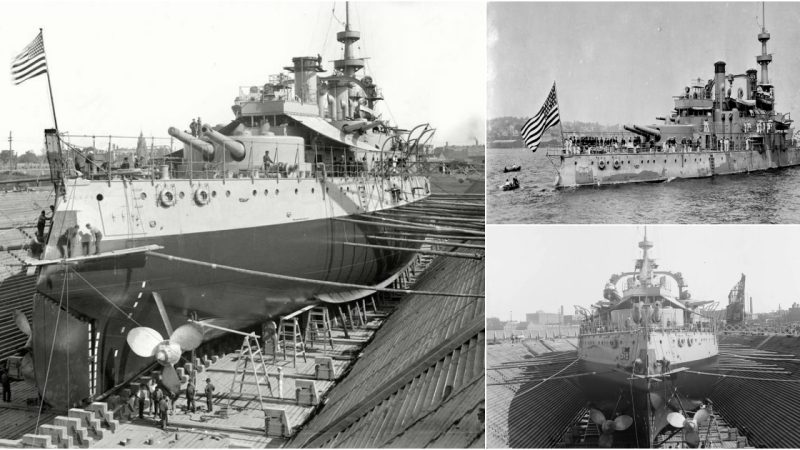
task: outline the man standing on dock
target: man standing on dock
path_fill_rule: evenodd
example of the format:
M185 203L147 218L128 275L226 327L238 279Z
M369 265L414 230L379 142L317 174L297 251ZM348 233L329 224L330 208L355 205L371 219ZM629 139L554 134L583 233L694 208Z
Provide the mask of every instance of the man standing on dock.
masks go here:
M191 379L187 384L186 391L187 404L186 409L187 411L191 411L193 414L196 410L195 399L195 387Z
M161 430L165 429L168 425L168 419L170 404L168 395L162 395L159 403L159 407L161 423Z
M153 402L155 414L155 418L159 418L162 412L161 407L161 402L164 397L164 393L162 392L160 387L156 387L154 393L153 398Z
M100 253L100 243L102 239L103 235L101 231L97 228L88 223L87 222L86 227L89 231L91 241L94 242L94 246L95 250L94 254L96 255ZM87 255L88 253L88 247L87 249Z
M207 377L206 381L205 394L206 395L207 407L209 413L213 412L213 393L215 389L214 385L211 383L211 379Z
M2 385L3 395L3 402L11 403L11 387L9 375L5 369L0 369L0 385Z

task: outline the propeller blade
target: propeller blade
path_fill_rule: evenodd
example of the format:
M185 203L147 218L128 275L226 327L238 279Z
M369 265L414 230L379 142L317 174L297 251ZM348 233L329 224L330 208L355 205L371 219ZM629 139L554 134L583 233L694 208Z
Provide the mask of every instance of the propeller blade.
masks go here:
M614 434L612 433L604 433L600 435L598 442L599 447L604 448L611 448L613 445L613 438Z
M177 395L180 391L181 384L180 380L177 375L175 368L171 365L162 366L161 382L167 390L169 390L172 395Z
M154 301L155 301L165 327L168 336L171 336L173 333L173 329L169 320L162 298L158 292L152 292L152 297Z
M15 323L18 329L26 335L31 337L31 328L27 318L25 314L20 310L14 310L14 317Z
M190 351L196 349L203 341L203 332L200 327L192 323L185 324L176 329L171 335L169 339L171 343L179 345L183 351Z
M700 438L699 433L696 429L692 431L686 430L684 432L684 441L688 447L693 448L697 448L700 443Z
M694 419L698 424L702 424L708 421L710 417L710 414L706 408L702 408L695 412Z
M673 412L667 415L667 419L668 423L674 427L679 428L683 428L685 420L685 417L681 413Z
M633 418L627 415L622 415L617 417L614 421L615 425L615 429L618 431L623 431L629 428L633 423Z
M590 411L590 420L597 425L602 425L605 421L606 420L604 415L602 411L592 408Z
M143 357L149 357L153 356L158 344L164 340L162 336L152 328L146 327L137 327L130 330L126 338L128 344L136 355Z

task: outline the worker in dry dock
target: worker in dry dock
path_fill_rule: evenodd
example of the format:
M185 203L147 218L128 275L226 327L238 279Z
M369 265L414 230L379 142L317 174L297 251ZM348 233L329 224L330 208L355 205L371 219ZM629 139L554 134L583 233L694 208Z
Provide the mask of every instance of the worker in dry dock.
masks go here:
M161 427L162 430L168 426L168 418L170 406L170 401L168 395L163 395L159 402L159 407Z
M100 243L102 240L103 235L101 231L97 228L88 223L87 222L86 227L90 236L90 241L94 242L95 254L96 255L100 253ZM89 250L88 245L85 250L85 254L89 255Z
M186 395L187 403L186 410L194 413L196 410L195 400L195 396L196 390L193 381L190 379L188 382L186 389Z
M145 403L147 398L146 387L141 387L137 392L138 408L138 415L140 419L143 419L144 413Z
M162 391L160 387L156 387L152 397L154 409L154 414L155 418L159 418L162 411L160 406L162 401L164 397L164 393Z
M88 256L90 253L90 247L92 240L92 235L90 231L82 232L84 231L80 231L78 232L81 243L82 251L83 256Z
M214 385L211 383L211 379L207 377L206 381L205 392L207 407L209 413L213 412L213 393L215 389Z
M190 130L191 134L193 137L197 137L198 128L196 120L193 118L190 124Z
M71 258L73 245L79 230L79 226L77 225L68 228L59 238L58 241L58 245L62 258Z
M3 402L11 403L11 386L10 379L8 373L5 369L0 369L0 385L2 385L3 395Z
M42 210L40 215L37 220L37 238L42 241L44 240L44 231L47 219L46 214L44 210Z

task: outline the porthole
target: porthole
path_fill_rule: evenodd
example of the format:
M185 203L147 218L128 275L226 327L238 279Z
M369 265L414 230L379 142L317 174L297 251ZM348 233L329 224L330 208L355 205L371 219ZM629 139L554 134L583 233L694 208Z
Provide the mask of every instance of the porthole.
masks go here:
M97 194L98 195L96 197L97 201L102 201L104 198L105 197L101 194Z
M211 195L213 196L211 197L215 197L217 196L217 192L216 191L212 191Z
M279 195L279 189L277 189L276 188L275 193L276 196Z
M143 192L142 192L140 196L142 200L145 200L147 198L147 194Z
M269 192L268 189L265 189L264 192L264 196L268 196Z
M294 192L296 193L294 194L298 194L299 190L298 188L295 188Z
M257 196L257 190L254 189L252 192L253 197L254 196Z
M180 192L179 193L179 198L183 199L185 196L184 192L182 191Z
M312 187L311 190L312 195L315 191L315 188Z
M231 193L228 189L226 192L226 197L228 197L232 194Z

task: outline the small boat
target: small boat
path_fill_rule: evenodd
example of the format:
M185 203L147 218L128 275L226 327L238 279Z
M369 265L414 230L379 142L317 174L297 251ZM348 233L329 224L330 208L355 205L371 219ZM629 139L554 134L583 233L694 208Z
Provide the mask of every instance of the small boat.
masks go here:
M501 185L501 189L504 191L514 190L520 188L520 184L517 178L514 178L514 179L510 181L506 181L505 183Z
M512 172L516 172L521 171L521 167L522 166L514 164L511 168L504 167L503 172L504 173Z

